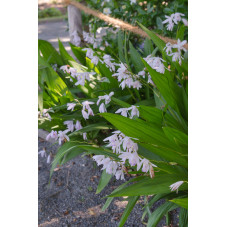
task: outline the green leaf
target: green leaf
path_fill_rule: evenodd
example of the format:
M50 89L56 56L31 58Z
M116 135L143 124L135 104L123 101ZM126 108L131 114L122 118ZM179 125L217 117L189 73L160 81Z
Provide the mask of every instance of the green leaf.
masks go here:
M102 211L104 211L108 208L112 201L113 201L114 197L109 197L111 198L108 198L102 208Z
M159 30L163 30L163 28L162 19L159 17L157 17L156 20L157 27Z
M166 135L172 142L176 143L176 145L180 146L182 148L181 151L182 152L185 154L187 154L188 140L188 136L184 133L176 129L175 129L168 127L163 127L163 130Z
M154 50L154 48L152 42L149 38L146 38L144 44L144 50L145 56L147 56L151 54Z
M167 202L157 208L151 215L149 218L148 222L147 227L156 227L157 225L165 214L172 210L177 208L178 206L176 204L169 202Z
M137 73L143 70L144 69L144 65L142 61L141 60L141 56L133 46L131 42L129 42L130 52L131 59L133 64L135 68Z
M86 55L84 51L81 51L83 50L79 47L77 47L71 43L69 43L71 47L71 49L76 58L77 58L82 65L86 65Z
M77 131L75 131L72 133L68 135L71 136L83 133L84 132L90 132L96 130L102 130L100 129L105 130L112 129L112 126L110 125L105 124L107 123L102 122L101 123L91 124L88 125L81 129Z
M137 183L131 185L116 192L112 192L108 197L132 196L151 195L161 193L168 193L170 192L170 188L169 186L174 183L181 180L187 180L187 177L179 174L178 175L170 174L164 174L162 175L158 175L153 178L147 177ZM179 191L187 190L188 186L187 184L184 184L179 187Z
M75 61L72 56L69 55L64 46L60 40L58 40L59 48L60 53L64 60L66 62L71 65L69 62L70 61L68 60L73 61L75 62Z
M145 178L143 177L145 176L139 176L141 177L137 177L130 180L124 183L114 190L112 193L114 193L122 189L128 184L132 182L139 181ZM109 206L114 198L115 197L109 197L106 201L106 202L103 207L102 210L103 211L105 211Z
M63 158L64 156L70 152L76 152L74 153L74 157L75 157L80 154L83 153L84 150L82 148L78 147L78 142L72 141L70 141L66 143L61 146L58 151L56 155L53 160L50 172L50 177L52 176L53 172L53 171Z
M118 227L122 227L126 221L131 212L133 208L136 204L137 200L141 197L140 196L136 196L134 197L129 197L127 206L126 207L120 221L118 225Z
M180 206L186 209L188 209L188 198L176 198L178 199L169 200L174 203L175 203Z
M185 27L186 28L184 25L181 25L177 31L176 39L180 39L182 41L184 38Z
M153 126L155 127L149 127L151 126L147 124L147 122L141 120L139 122L135 120L129 119L120 115L108 113L101 113L100 115L102 116L112 124L118 129L128 136L139 139L141 141L146 142L150 144L163 145L163 146L168 144L169 147L171 144L160 128Z
M163 119L163 112L159 109L155 107L145 106L141 106L143 105L139 106L139 110L141 118L143 118L143 119L158 125L161 126Z
M179 220L179 226L188 227L188 210L183 208L180 209Z
M98 186L96 192L96 194L99 194L105 187L109 182L112 177L113 176L107 173L106 174L106 170L103 170Z
M114 97L111 97L111 101L112 101L119 105L120 106L125 107L123 108L127 108L131 106L130 104L121 100Z
M121 62L126 63L124 56L123 49L123 42L124 38L123 40L123 35L121 31L119 31L118 34L118 49L119 57L121 61Z
M114 158L116 161L120 160L116 154L111 151L113 150L104 149L103 147L99 147L92 145L78 145L78 147L84 149L84 151L87 151L94 154L99 155L103 155Z
M52 44L47 41L43 40L40 40L39 38L38 43L38 47L41 52L43 57L45 60L46 61L50 64L57 64L61 66L64 64L64 63L61 57L54 47L53 48Z

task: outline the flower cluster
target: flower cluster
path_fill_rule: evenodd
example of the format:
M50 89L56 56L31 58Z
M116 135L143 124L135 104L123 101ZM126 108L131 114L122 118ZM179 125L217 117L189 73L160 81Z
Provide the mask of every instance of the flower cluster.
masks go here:
M106 54L106 55L103 56L103 61L100 62L107 64L106 65L110 70L111 71L115 71L115 66L117 64L110 61L115 60L111 58L111 56Z
M184 14L180 13L176 12L178 13L172 14L170 16L166 16L164 17L168 18L161 23L164 24L168 23L167 26L167 30L172 31L174 26L174 24L178 24L178 22L182 21L186 27L187 25L188 27L188 23L186 19L180 17L185 16Z
M153 167L157 167L157 166L153 164L148 160L144 158L145 159L140 158L137 152L138 150L138 144L133 141L132 138L125 136L122 132L118 131L114 131L112 135L103 140L106 142L107 140L109 143L106 147L111 147L112 151L117 154L119 154L118 158L122 159L118 162L111 160L111 158L107 158L106 159L104 155L96 155L92 158L97 162L98 165L103 165L102 171L103 170L105 169L107 173L112 174L116 176L116 179L120 179L118 178L124 179L124 175L123 170L127 160L131 167L132 166L136 166L137 164L137 170L138 172L141 168L141 171L146 173L149 172L151 177L153 176Z
M142 172L146 172L150 171L154 170L152 166L156 167L155 165L150 162L146 159L144 159L140 158L137 152L138 151L138 147L137 143L133 142L131 138L126 136L122 133L119 131L115 131L112 136L106 138L104 141L108 141L110 143L106 146L112 148L113 152L119 154L119 156L118 156L121 160L120 162L116 162L102 155L97 155L93 157L94 159L98 164L99 165L103 164L103 168L101 169L106 169L106 172L110 174L114 174L116 177L116 179L120 179L118 178L124 179L124 177L123 168L127 160L131 166L133 166L137 165L137 172L142 166Z
M86 52L86 57L87 57L92 60L90 61L95 65L97 65L100 59L96 56L92 55L94 54L94 51L92 49L88 48L85 48L81 50L87 51Z
M42 118L43 117L48 118L51 122L52 119L49 113L48 112L52 110L50 109L43 109L42 115L40 111L38 111L38 117Z
M61 145L63 141L68 140L69 142L69 137L65 134L69 132L69 129L62 131L57 131L59 132L52 130L46 137L47 142L48 140L53 139L56 141L59 140L59 145Z
M74 84L77 86L79 85L84 86L85 84L85 80L90 81L90 75L94 75L96 73L94 72L77 72L77 70L75 68L71 67L68 65L63 65L65 66L61 66L60 69L63 70L64 73L68 73L69 74L75 79L77 79L77 82ZM72 78L70 78L70 81L73 82Z
M110 92L109 95L99 96L98 97L97 105L99 105L101 100L104 100L105 104L104 103L100 103L102 104L99 106L99 112L102 113L107 112L105 105L109 104L109 103L111 100L111 96L115 95L114 94L114 92Z
M80 46L81 42L81 39L76 30L71 34L73 37L72 41L76 46Z
M175 44L167 43L165 48L164 49L166 52L168 56L172 56L172 61L174 62L178 61L180 65L181 65L183 57L182 58L181 53L182 49L185 53L187 51L184 47L184 45L188 42L185 40L181 42L178 38L177 44ZM173 52L173 48L174 49L178 50L175 52Z
M149 55L145 58L143 59L148 63L150 67L154 69L158 72L164 74L165 71L165 67L163 63L165 61L162 58L158 57L152 57L152 55Z
M90 114L92 116L94 116L93 110L91 109L90 105L94 104L94 102L87 101L83 101L85 102L82 102L83 107L82 110L82 115L85 120L88 119L89 119Z
M50 163L51 159L51 154L50 154L47 156L46 151L44 147L42 150L38 152L38 156L39 154L42 158L48 156L47 157L47 163Z
M84 41L88 43L88 44L92 44L94 49L95 48L96 48L100 46L102 42L102 36L96 37L94 37L94 34L90 34L86 32L83 31L83 37Z
M125 87L131 88L132 87L137 89L138 91L142 86L142 85L139 80L137 80L136 76L134 76L131 74L123 63L118 64L118 66L120 66L117 71L117 73L115 73L111 76L116 76L118 80L118 82L121 82L119 86L122 87L122 91Z
M131 119L135 116L139 117L139 110L136 108L139 106L136 106L132 105L131 107L127 108L122 108L118 109L115 113L121 113L122 116L127 117L128 117L128 114ZM129 112L131 109L131 115Z

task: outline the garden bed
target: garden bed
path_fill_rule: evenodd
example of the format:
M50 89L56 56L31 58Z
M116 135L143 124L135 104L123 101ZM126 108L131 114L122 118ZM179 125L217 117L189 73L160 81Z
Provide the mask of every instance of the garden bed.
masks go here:
M96 166L94 161L90 158L86 156L82 157L80 156L60 167L56 168L49 185L50 169L51 165L46 163L46 158L39 157L39 194L38 198L39 208L39 227L79 226L81 227L94 226L99 226L102 222L102 226L115 227L117 226L127 204L128 203L121 198L116 198L105 212L101 210L106 200L102 198L109 194L124 181L116 181L113 177L111 181L100 194L95 194L95 193L101 174L100 168ZM140 219L143 213L143 197L140 199L132 211L129 218L124 226L133 226L140 227L145 226ZM58 146L39 139L39 151L45 147L47 152L56 153ZM165 226L165 219L162 220L157 227ZM173 220L176 224L177 216L176 211L174 211L173 216L174 216ZM161 202L155 204L154 208L159 206ZM175 223L173 227L177 226Z

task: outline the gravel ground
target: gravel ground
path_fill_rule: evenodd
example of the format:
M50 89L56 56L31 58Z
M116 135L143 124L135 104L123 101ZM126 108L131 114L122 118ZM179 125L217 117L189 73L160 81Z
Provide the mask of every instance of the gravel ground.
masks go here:
M39 171L39 176L38 180L39 186L38 204L39 214L38 219L39 227L69 227L73 226L88 227L94 226L103 227L116 227L127 204L128 203L121 198L115 198L112 203L106 211L102 213L101 209L104 204L106 199L101 199L105 196L111 193L118 185L122 184L122 181L115 181L113 178L105 189L99 194L95 194L96 189L100 178L101 172L99 167L96 167L95 163L89 157L85 156L83 157L79 156L71 161L60 167L56 168L49 183L50 164L46 164L46 158L39 157L39 161L38 165ZM124 226L137 227L146 226L140 222L143 212L142 208L143 204L143 197L137 203ZM49 152L56 153L57 146L41 140L39 138L39 150L45 147L46 151ZM157 227L165 226L165 220L162 220ZM161 204L155 204L155 208Z

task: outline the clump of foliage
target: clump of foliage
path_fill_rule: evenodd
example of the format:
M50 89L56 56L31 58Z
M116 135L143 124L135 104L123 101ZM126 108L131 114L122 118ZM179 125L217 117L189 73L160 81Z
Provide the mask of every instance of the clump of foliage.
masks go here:
M148 219L147 226L156 226L163 216L169 217L168 213L176 208L180 209L179 226L187 226L188 182L188 84L187 50L183 47L186 41L182 41L185 34L185 29L178 36L178 43L173 45L169 43L165 44L156 34L140 24L141 28L150 36L145 41L143 50L137 48L128 40L127 35L121 32L117 33L117 55L109 45L102 49L98 48L102 40L87 33L83 33L83 39L88 42L87 48L76 46L70 42L71 49L77 60L67 53L59 39L59 54L51 44L39 39L39 127L50 131L47 140L51 138L62 145L52 161L51 175L57 164L61 165L81 154L92 155L97 164L102 166L102 175L96 193L100 193L112 177L124 182L109 195L102 210L106 210L115 197L127 196L128 203L119 223L119 226L123 226L140 196L145 196L143 220L146 215ZM166 201L152 213L150 209L154 203L160 200ZM75 42L80 43L82 38L75 34ZM168 217L166 223L170 225Z
M38 18L42 18L55 17L62 16L62 15L61 11L56 8L48 8L41 10L39 8L38 13Z

